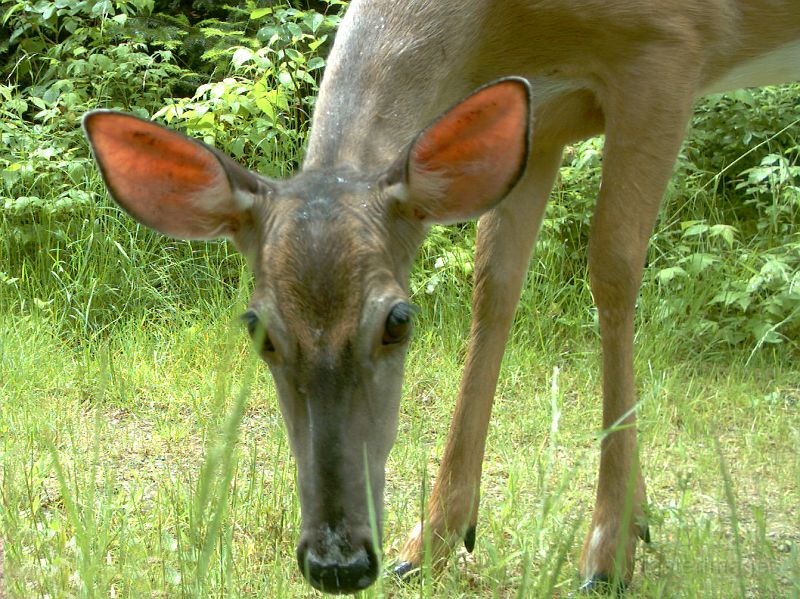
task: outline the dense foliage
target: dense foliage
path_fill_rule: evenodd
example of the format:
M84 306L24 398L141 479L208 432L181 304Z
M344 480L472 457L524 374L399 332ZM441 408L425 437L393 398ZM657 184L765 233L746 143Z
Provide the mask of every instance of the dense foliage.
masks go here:
M0 3L0 64L5 75L0 84L0 201L3 207L0 249L0 296L4 309L27 315L55 310L65 330L94 335L115 322L124 311L142 310L151 315L198 308L203 294L223 282L219 292L234 295L241 284L242 262L222 244L168 243L133 224L106 200L78 126L82 113L96 107L118 108L164 121L221 148L245 164L273 177L287 175L299 164L327 48L345 1L291 2L240 0L225 5L205 0L16 0ZM800 328L800 240L796 224L800 200L797 85L710 98L700 105L653 245L642 297L657 297L650 317L670 319L689 333L689 342L707 346L785 344L795 348ZM576 324L590 302L584 256L594 197L600 177L602 140L594 139L569 149L560 184L548 213L521 314L526 321L546 314L553 326ZM423 249L423 258L412 283L419 303L435 308L465 295L471 273L475 226L435 229ZM142 263L155 265L142 273Z
M222 294L238 287L242 264L223 243L209 244L207 253L188 243L164 244L161 238L136 226L105 199L79 126L83 112L98 107L119 109L165 121L226 150L242 162L269 175L283 175L299 162L325 54L343 2L288 3L241 1L221 9L219 3L140 0L71 1L22 1L0 3L4 35L0 45L0 63L7 75L0 83L0 142L5 150L0 157L3 240L0 252L0 292L4 307L26 315L43 311L56 317L68 329L91 335L137 309L173 312L182 304L203 308L196 297L222 283ZM155 275L138 269L143 262L162 266Z

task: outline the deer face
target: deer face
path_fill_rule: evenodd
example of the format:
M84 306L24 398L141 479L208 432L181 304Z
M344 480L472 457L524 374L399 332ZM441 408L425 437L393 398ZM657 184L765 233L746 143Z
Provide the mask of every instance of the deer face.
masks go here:
M422 228L393 208L381 182L361 182L328 173L303 173L280 187L279 211L263 210L259 227L262 234L254 264L256 287L244 317L256 346L273 374L297 469L303 524L297 557L300 568L315 587L327 590L361 589L371 583L379 571L374 541L380 538L385 463L396 434L403 365L411 330L412 309L405 289L414 248L422 236Z
M505 79L479 90L439 118L400 153L394 165L374 176L343 169L304 171L287 182L270 181L239 166L218 151L148 121L115 112L96 111L84 117L84 128L112 197L137 220L172 237L199 239L226 236L246 255L255 277L255 289L243 319L259 352L275 379L279 401L296 463L303 524L297 551L298 566L313 586L330 593L354 592L371 584L377 576L386 460L396 434L404 362L414 310L409 301L407 287L411 261L428 225L437 222L454 222L474 217L498 203L519 178L527 156L529 111L528 86L519 79Z

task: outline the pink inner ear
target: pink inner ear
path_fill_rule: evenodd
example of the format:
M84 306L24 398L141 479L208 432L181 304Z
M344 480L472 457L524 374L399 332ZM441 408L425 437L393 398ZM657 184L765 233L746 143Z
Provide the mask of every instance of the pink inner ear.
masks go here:
M414 143L409 156L409 182L412 194L440 196L420 200L424 202L423 211L434 221L452 222L473 217L492 207L507 193L519 177L526 158L529 120L529 104L527 86L519 80L511 79L488 86L480 90L446 113L426 130Z
M223 167L210 150L192 140L153 123L120 113L93 113L86 118L85 127L99 165L113 197L129 212L144 224L171 236L182 238L206 238L218 236L235 223L230 187Z

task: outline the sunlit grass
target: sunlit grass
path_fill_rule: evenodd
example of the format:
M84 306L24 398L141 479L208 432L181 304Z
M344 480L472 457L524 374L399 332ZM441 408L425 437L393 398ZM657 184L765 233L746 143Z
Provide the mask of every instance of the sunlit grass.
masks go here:
M296 569L294 551L299 524L293 467L269 377L251 356L231 312L164 331L135 322L103 340L77 347L57 337L57 322L3 317L0 338L2 374L2 529L6 542L7 585L11 596L237 596L314 597ZM640 344L642 458L649 486L653 546L641 554L631 596L733 597L738 596L797 596L800 577L800 457L798 370L777 355L765 355L746 366L747 352L731 353L726 365L699 364L689 356L667 355L650 329ZM569 340L575 352L554 351L564 340L512 345L505 361L487 448L477 546L472 556L461 549L441 572L424 571L421 585L400 586L388 578L363 597L531 597L565 595L577 587L577 559L593 501L600 413L595 340L579 334ZM423 489L429 489L441 450L459 374L458 355L440 349L460 345L455 332L426 330L415 339L409 359L399 437L388 466L384 551L390 561L420 512Z
M318 597L301 578L294 553L300 529L295 473L270 376L252 355L238 321L252 284L240 257L225 243L194 244L167 240L133 224L122 212L101 201L63 224L37 223L35 243L20 241L14 223L0 222L0 536L5 540L6 582L10 597ZM637 355L641 457L648 485L652 546L640 554L629 595L645 597L800 597L800 373L796 338L775 345L747 340L735 343L716 334L704 315L728 272L745 282L758 267L764 240L737 238L736 245L683 246L681 255L714 251L726 267L672 286L652 274L675 262L670 243L681 239L681 206L668 209L656 237L638 308ZM424 565L420 582L404 586L387 576L361 597L562 597L577 590L579 553L593 507L601 418L598 339L582 246L574 253L562 237L577 245L587 231L556 227L558 215L571 213L577 190L559 188L530 271L500 378L486 453L475 553L460 549L440 570ZM440 253L451 249L445 235L423 248L412 300L422 307L408 358L398 440L388 461L383 556L388 568L422 510L441 456L463 360L469 317L469 257L448 265L454 276L434 268ZM101 184L95 176L85 184L102 198ZM442 275L428 293L429 275Z

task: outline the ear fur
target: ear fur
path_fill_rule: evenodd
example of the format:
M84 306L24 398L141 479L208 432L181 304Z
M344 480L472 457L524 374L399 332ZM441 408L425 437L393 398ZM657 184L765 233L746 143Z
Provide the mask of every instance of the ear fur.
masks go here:
M87 113L83 118L82 125L105 183L115 201L141 223L169 236L185 239L208 239L220 237L233 237L249 219L248 210L252 204L253 191L258 187L258 176L244 169L222 154L200 142L154 123L128 114L113 111L99 110Z
M520 179L526 165L529 147L531 113L529 84L523 78L509 77L491 83L481 88L447 111L414 139L387 177L391 190L399 200L401 208L428 223L453 223L476 217L500 202Z

